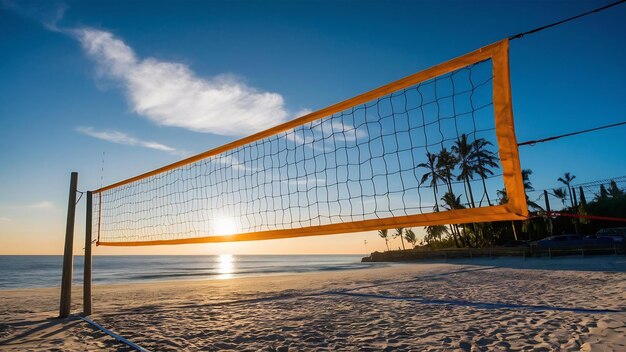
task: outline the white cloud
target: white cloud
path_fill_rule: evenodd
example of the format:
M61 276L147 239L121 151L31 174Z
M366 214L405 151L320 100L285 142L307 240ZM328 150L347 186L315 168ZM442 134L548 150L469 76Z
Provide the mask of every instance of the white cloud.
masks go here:
M222 75L210 78L200 78L186 65L178 63L160 61L153 58L140 59L130 46L109 32L90 28L81 28L70 32L82 45L87 55L96 61L99 73L121 83L131 106L134 111L159 125L185 128L193 131L214 133L224 135L240 135L254 133L285 121L288 117L283 98L280 94L256 90L233 76Z
M98 131L90 127L77 127L76 131L82 134L102 140L114 143L132 146L137 146L162 151L181 156L187 155L188 153L160 143L141 140L123 132L111 130L107 131Z
M11 220L11 219L6 217L0 217L0 223L4 223L12 221Z

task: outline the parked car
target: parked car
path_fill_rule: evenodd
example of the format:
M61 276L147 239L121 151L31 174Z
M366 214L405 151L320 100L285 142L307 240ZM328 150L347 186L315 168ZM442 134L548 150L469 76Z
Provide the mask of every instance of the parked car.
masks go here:
M547 249L549 248L554 249L573 249L593 247L609 247L613 246L614 242L611 238L604 237L592 238L585 238L580 235L573 235L569 234L567 235L551 236L535 242L537 247Z
M615 228L600 229L596 234L596 238L611 238L617 244L626 244L626 227L619 227Z

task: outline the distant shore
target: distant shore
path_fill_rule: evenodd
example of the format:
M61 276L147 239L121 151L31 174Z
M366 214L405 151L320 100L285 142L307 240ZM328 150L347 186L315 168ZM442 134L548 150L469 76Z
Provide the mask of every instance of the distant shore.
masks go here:
M626 342L626 259L622 255L601 257L524 260L520 258L472 259L454 260L450 263L407 264L361 270L346 270L267 277L251 277L222 280L184 281L107 285L95 285L93 320L140 345L152 351L208 350L281 351L317 350L419 350L428 351L455 350L507 350L512 349L594 351L624 350ZM58 288L0 290L0 349L9 351L61 349L65 351L106 350L123 350L123 345L77 319L51 320L58 308ZM74 312L80 313L81 291L79 286L74 291Z
M473 258L486 257L492 258L496 257L541 258L546 258L572 256L586 257L591 256L622 255L626 255L626 246L620 245L618 246L603 247L563 248L560 249L554 248L521 247L453 248L432 249L421 247L412 249L400 250L393 250L381 252L374 252L367 256L362 258L361 262L371 263L376 262L380 263L387 262L410 262L440 260L444 260L459 258L465 258L469 259Z

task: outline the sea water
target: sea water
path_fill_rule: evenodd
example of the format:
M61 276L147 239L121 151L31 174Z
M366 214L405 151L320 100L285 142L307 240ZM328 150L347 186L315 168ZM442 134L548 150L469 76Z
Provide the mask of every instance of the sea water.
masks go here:
M93 256L93 284L102 284L153 281L224 279L248 276L275 275L295 273L352 269L361 269L373 266L385 266L380 263L360 263L361 255L191 255L187 256ZM60 287L63 256L0 256L0 289L46 287ZM83 266L83 256L75 256L73 280L77 284L82 284Z

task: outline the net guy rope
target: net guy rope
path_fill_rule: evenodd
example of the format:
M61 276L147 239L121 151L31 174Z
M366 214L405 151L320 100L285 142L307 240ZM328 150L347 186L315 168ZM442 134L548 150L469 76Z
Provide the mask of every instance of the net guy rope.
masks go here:
M591 10L569 18L546 25L527 31L510 36L508 40L512 40L522 38L527 35L542 31L546 29L560 25L567 22L575 20L594 13L600 12L604 10L608 9L626 2L626 0L621 0L616 2Z
M90 319L85 317L78 317L84 321L101 331L112 337L116 340L139 352L150 352L146 349L119 335L101 326L101 325Z
M619 126L626 125L626 121L621 122L589 129L578 131L560 135L545 138L537 140L532 140L519 143L518 142L518 146L523 146L528 145L533 146L537 144L554 140L586 133L600 130Z
M513 122L509 76L508 43L506 39L347 100L247 137L172 164L93 191L94 225L98 245L128 246L260 240L355 232L385 228L521 219L526 219L527 212ZM465 159L458 163L490 164L492 168L462 176L464 170L444 168L453 151ZM482 206L483 200L504 186L508 195L508 204ZM429 162L437 169L432 179L425 181Z

